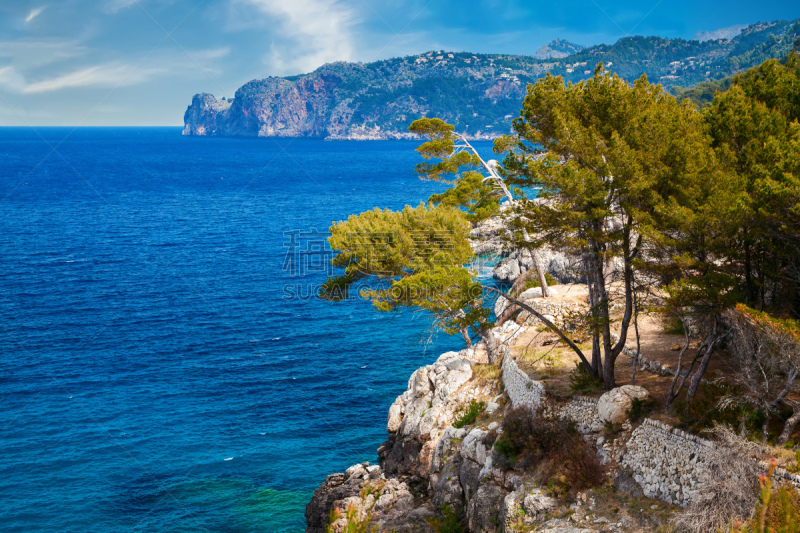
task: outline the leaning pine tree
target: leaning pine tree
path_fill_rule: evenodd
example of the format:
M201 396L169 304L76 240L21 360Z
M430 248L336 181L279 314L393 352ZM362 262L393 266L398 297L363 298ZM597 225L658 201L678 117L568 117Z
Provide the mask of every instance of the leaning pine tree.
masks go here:
M576 84L567 84L559 77L548 76L528 88L521 115L513 123L514 134L497 139L494 150L506 154L503 165L509 183L521 187L538 188L538 199L518 201L515 222L518 246L552 245L582 258L592 306L593 371L602 375L606 389L615 387L615 361L624 348L634 310L634 271L653 258L647 251L663 245L671 236L662 230L672 223L672 206L686 204L697 182L714 180L718 169L704 131L701 116L690 103L681 104L643 76L632 84L606 72L599 63L592 78ZM612 337L610 310L610 282L620 280L625 305L616 342ZM534 239L521 239L523 230Z

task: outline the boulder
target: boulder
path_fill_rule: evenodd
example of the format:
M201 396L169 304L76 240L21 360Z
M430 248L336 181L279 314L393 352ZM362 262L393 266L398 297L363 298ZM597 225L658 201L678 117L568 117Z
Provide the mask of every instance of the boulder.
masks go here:
M615 476L613 481L616 488L617 492L629 494L635 497L640 497L644 496L644 492L640 486L629 472L622 470Z
M527 300L531 300L537 298L542 298L542 287L533 287L521 293L518 299L524 302ZM558 291L555 286L548 286L548 296L554 296L558 294Z
M402 419L402 406L396 400L392 405L389 410L387 425L387 430L389 433L393 433L397 431L401 423Z
M485 464L487 451L483 440L487 433L486 431L476 428L469 432L462 442L460 453L463 458L471 460L480 465Z
M543 516L558 506L558 502L554 499L542 493L541 490L537 490L525 496L523 503L523 508L528 516L535 519Z
M493 270L492 274L494 279L501 282L512 283L520 276L520 270L519 263L515 255L504 259L497 264Z
M625 385L607 392L601 396L598 402L597 408L600 421L605 423L607 422L616 425L620 425L628 419L628 414L631 408L633 398L637 398L641 400L646 400L650 398L649 392L641 386Z

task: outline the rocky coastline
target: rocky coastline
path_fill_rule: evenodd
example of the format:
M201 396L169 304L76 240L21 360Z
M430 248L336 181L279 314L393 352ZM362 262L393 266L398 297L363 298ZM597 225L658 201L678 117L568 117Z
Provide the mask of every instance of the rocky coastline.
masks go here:
M395 399L387 413L387 439L377 450L378 464L361 463L326 477L306 507L307 533L343 533L356 530L392 533L463 531L471 533L496 533L516 531L540 531L548 533L635 532L656 531L682 512L702 490L722 460L730 463L732 449L678 429L653 418L631 419L634 402L650 402L650 392L641 386L624 385L603 393L599 398L548 393L544 383L531 378L517 358L521 348L542 323L524 310L489 331L496 340L501 363L490 365L483 340L467 350L443 353L434 363L417 369L409 378L406 391ZM579 434L562 446L580 446L598 459L605 482L599 489L583 489L568 497L541 483L536 469L513 464L498 444L520 408L548 421L567 420ZM497 281L510 283L532 268L527 257L506 249L502 235L505 224L503 213L474 227L471 236L474 253L499 258L492 274ZM538 288L526 289L516 296L555 324L564 324L569 314L589 304L585 285L556 286L546 299ZM538 249L539 259L560 282L576 281L571 266L577 259L549 249ZM639 354L628 345L621 352L644 372L658 376L671 375L672 370ZM777 468L774 478L800 489L800 476ZM470 406L479 406L480 415L466 420L464 414ZM442 528L442 520L458 517L456 529ZM505 312L505 300L499 299L494 310L497 317Z

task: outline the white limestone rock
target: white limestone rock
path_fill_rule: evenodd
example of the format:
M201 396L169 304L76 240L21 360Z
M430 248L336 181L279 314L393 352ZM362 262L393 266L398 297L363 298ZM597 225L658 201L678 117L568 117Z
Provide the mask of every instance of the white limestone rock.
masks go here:
M533 518L537 518L543 516L550 511L554 509L558 506L558 502L554 499L542 493L541 490L537 490L525 496L523 503L523 507L527 515Z
M392 433L397 431L401 423L402 419L402 406L397 399L390 407L388 415L387 427L387 431Z
M533 287L521 293L518 299L524 302L530 300L537 298L542 298L542 287ZM559 293L555 286L548 286L548 296L555 296Z
M637 398L641 400L646 400L650 398L649 392L641 386L625 385L607 392L601 396L598 402L597 408L600 421L620 425L628 419L628 414L631 408L633 398Z
M463 440L460 453L466 459L471 460L480 465L485 464L487 453L486 447L483 440L487 432L476 428L469 432Z

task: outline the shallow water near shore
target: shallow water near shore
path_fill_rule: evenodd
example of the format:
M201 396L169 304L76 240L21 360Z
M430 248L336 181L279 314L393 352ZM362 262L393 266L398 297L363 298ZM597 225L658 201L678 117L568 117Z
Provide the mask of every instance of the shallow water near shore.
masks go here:
M362 460L376 461L376 448L385 438L386 412L414 369L463 344L460 338L435 335L429 343L430 318L418 313L380 314L364 300L330 304L307 297L325 278L327 255L315 253L330 222L376 206L395 208L417 204L445 186L417 179L412 169L419 160L414 142L332 142L286 139L216 139L180 137L180 128L0 129L0 249L4 262L0 275L0 423L3 460L0 464L0 529L11 532L54 531L98 532L141 531L302 532L304 507L316 486L329 474ZM489 143L478 143L488 156Z

